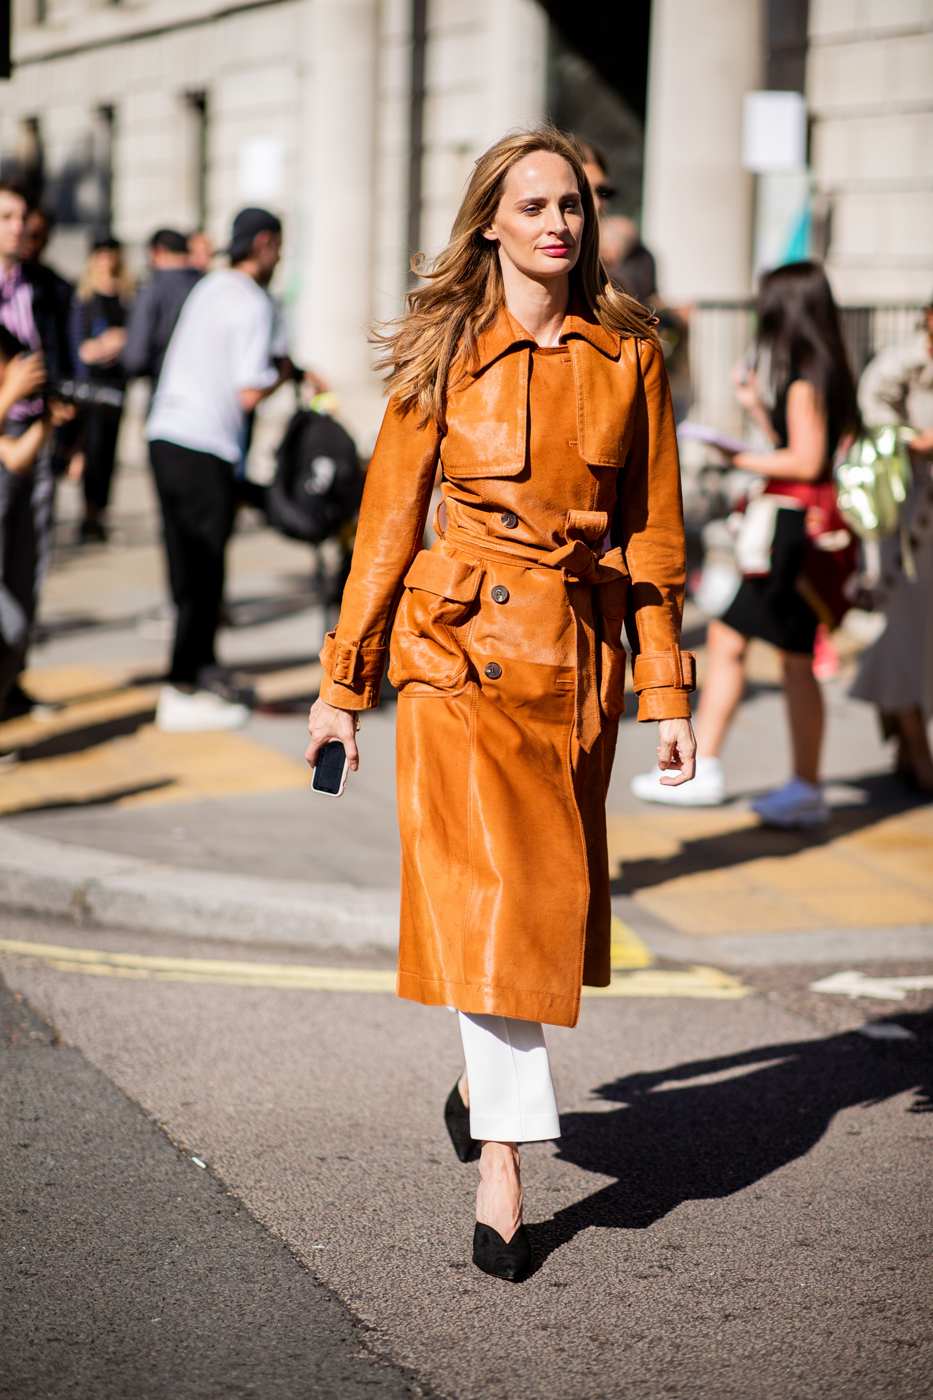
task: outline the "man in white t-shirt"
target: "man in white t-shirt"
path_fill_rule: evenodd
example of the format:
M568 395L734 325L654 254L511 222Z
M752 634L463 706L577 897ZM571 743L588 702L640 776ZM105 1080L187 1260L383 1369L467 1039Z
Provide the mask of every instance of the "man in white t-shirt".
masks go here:
M225 549L232 529L236 503L234 473L243 451L246 416L282 382L272 362L273 303L265 290L281 257L281 222L267 210L243 209L235 218L229 251L231 267L208 274L188 295L170 342L145 432L162 510L170 586L178 613L170 679L160 694L155 721L160 728L175 731L233 728L246 722L248 710L198 686L202 671L215 664L214 642L224 584Z

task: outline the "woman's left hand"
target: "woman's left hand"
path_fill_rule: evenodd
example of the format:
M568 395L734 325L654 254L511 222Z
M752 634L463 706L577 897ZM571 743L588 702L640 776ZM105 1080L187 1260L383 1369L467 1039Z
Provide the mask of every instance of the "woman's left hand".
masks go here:
M736 399L740 406L752 416L759 404L756 372L743 357L733 368L731 377L733 390Z
M692 779L695 773L696 742L691 721L685 718L659 720L659 744L657 750L659 767L663 770L680 769L679 773L666 770L660 780L662 785L671 786L679 785Z

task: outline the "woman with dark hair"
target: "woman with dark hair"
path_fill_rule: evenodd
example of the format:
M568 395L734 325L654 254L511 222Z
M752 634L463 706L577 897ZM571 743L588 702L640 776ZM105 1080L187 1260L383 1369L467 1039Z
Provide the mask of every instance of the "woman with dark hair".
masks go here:
M658 756L675 784L692 777L694 743L689 719L694 660L680 651L684 548L678 457L664 361L649 314L611 286L599 260L597 221L578 145L552 128L505 137L478 160L447 246L408 298L408 313L379 337L391 398L369 470L352 565L338 625L321 654L326 676L309 720L311 764L329 740L342 743L352 770L358 768L357 712L376 705L391 630L390 680L398 689L397 784L403 860L398 995L458 1011L467 1069L446 1100L446 1125L462 1162L481 1152L473 1262L498 1278L516 1279L529 1269L517 1144L560 1135L542 1023L575 1026L583 987L608 985L610 908L605 803L624 691L623 621L638 650L633 669L641 720L660 720ZM425 522L438 462L444 474L435 545L423 550Z
M785 694L793 748L794 777L782 787L751 804L765 822L790 828L824 824L829 818L818 778L823 728L823 699L811 665L817 624L837 625L847 607L842 585L858 566L858 551L836 508L831 465L841 443L858 433L859 417L855 386L843 340L838 310L822 267L809 261L783 266L762 277L757 307L758 334L754 366L740 360L732 375L737 400L775 445L772 452L744 451L732 457L735 466L765 477L763 492L750 501L736 545L742 581L727 611L708 628L708 668L697 713L697 780L683 796L661 784L659 771L633 778L632 791L644 800L714 806L725 798L719 750L744 689L744 656L749 638L758 637L778 648L782 655Z

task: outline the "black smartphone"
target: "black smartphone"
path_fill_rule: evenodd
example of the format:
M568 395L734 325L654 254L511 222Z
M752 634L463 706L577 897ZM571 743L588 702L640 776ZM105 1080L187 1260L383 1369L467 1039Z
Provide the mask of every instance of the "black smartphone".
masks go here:
M338 798L343 793L346 783L348 771L348 761L343 744L339 741L329 741L318 753L312 780L312 791Z

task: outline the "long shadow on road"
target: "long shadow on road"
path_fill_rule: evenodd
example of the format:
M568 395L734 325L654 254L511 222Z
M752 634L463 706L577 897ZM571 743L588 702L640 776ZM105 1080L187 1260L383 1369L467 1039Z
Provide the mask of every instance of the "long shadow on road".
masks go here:
M737 866L756 859L791 856L805 850L827 845L841 837L869 827L891 817L928 805L930 800L909 794L891 774L883 774L845 780L848 786L861 789L866 795L865 804L833 808L830 821L826 826L804 830L790 830L755 825L683 841L681 849L677 855L624 861L620 874L611 881L612 894L630 894L685 875Z
M632 1075L598 1087L597 1097L623 1105L616 1110L563 1114L559 1158L592 1172L619 1180L528 1229L537 1268L556 1250L587 1228L645 1229L685 1201L722 1198L736 1193L807 1153L819 1141L840 1109L878 1103L909 1090L917 1094L909 1112L933 1112L933 1012L898 1015L897 1023L914 1032L914 1040L874 1040L853 1031L823 1039L764 1046L736 1055L678 1065L657 1072Z

